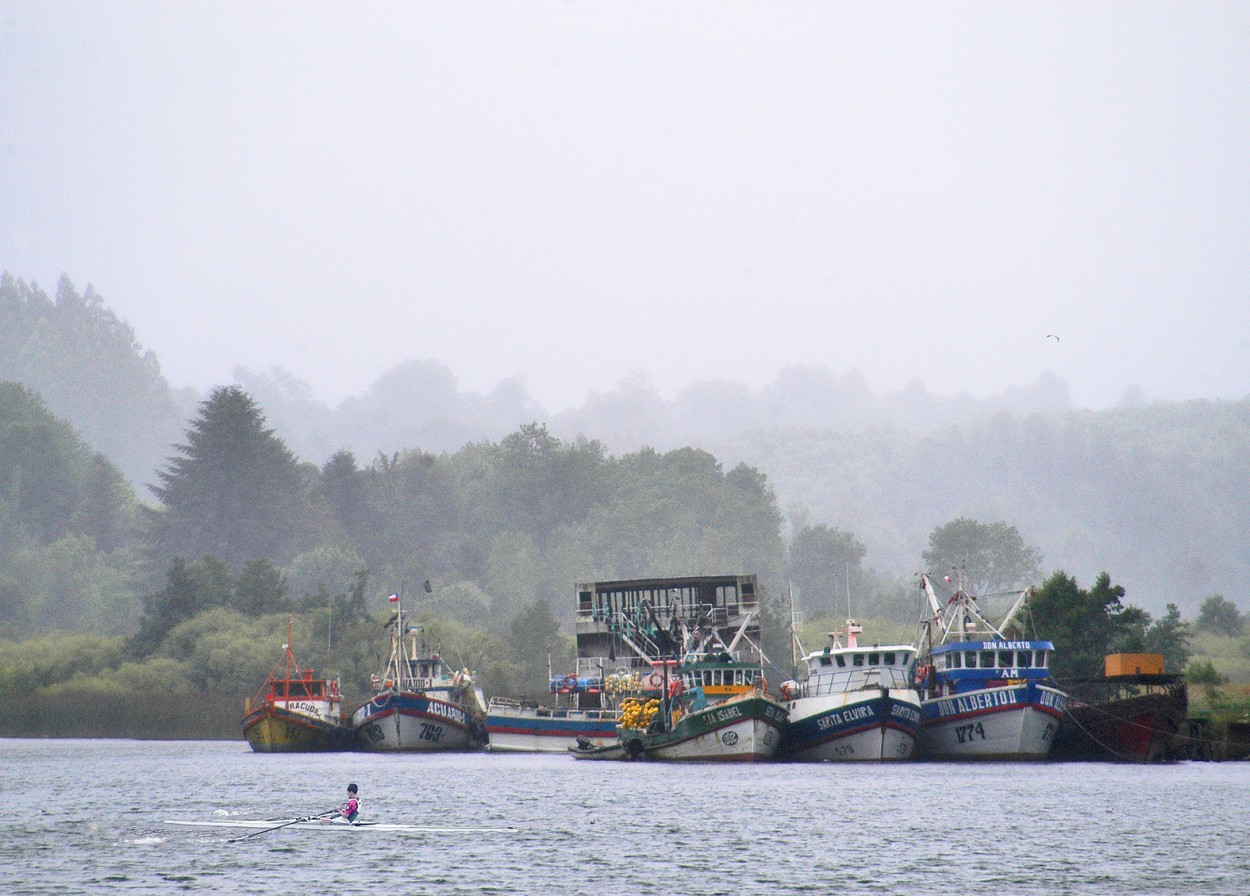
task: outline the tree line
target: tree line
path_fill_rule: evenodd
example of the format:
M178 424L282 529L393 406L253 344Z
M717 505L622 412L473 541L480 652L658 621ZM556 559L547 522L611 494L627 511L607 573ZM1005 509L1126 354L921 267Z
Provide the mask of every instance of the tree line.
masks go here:
M236 386L217 389L201 406L160 475L153 505L139 503L116 471L20 385L0 385L0 470L7 471L0 509L14 523L3 545L5 635L14 639L53 631L113 634L122 666L139 675L144 664L209 663L187 680L203 688L241 687L265 665L255 646L256 619L273 629L293 613L326 638L325 650L309 641L314 657L337 660L361 688L383 647L375 616L382 595L433 581L436 586L415 589L413 606L463 654L487 665L489 679L500 688L534 691L544 684L547 661L571 660L572 582L589 580L753 570L765 585L767 652L786 656L789 621L783 592L794 592L806 616L838 618L843 606L859 615L906 621L916 613L907 577L890 580L865 567L866 548L856 534L822 524L806 525L786 543L781 536L782 515L765 476L743 464L725 471L712 455L693 449L612 456L596 441L561 442L539 424L527 425L497 443L474 443L453 454L399 452L361 465L349 450L338 450L319 467L295 458L248 394ZM1185 664L1187 632L1174 606L1160 620L1121 602L1125 590L1102 575L1088 593L1062 571L1045 580L1034 602L1038 633L1063 644L1058 674L1085 674L1107 649L1159 649L1180 669ZM928 569L973 570L979 590L1020 587L1041 575L1041 558L1012 525L959 518L932 530L920 562ZM1212 597L1207 615L1229 618L1236 606Z
M817 436L760 434L723 454L764 459L723 464L713 452L690 445L613 454L606 444L530 422L492 439L464 440L453 450L328 448L319 464L301 458L284 437L299 384L268 393L282 410L278 428L251 393L239 386L217 389L197 404L174 402L154 359L90 288L82 295L63 277L55 301L7 275L0 279L0 373L45 383L65 412L53 413L43 395L15 382L0 383L0 635L19 642L51 632L115 638L127 663L181 662L187 627L203 636L204 618L224 626L234 655L253 657L236 668L218 656L195 680L239 687L265 660L244 648L260 623L277 631L291 613L306 621L311 652L364 675L378 641L370 611L387 593L433 582L413 603L466 653L487 663L499 688L540 687L548 655L568 657L574 581L733 570L757 573L765 586L767 650L773 657L788 656L789 592L806 619L858 615L909 623L916 615L913 570L963 569L984 592L1043 581L1046 558L1016 527L1022 517L1033 534L1048 507L1070 525L1098 503L1097 483L1085 482L1079 500L1014 502L984 484L1003 474L1016 481L1062 481L1066 451L1098 479L1132 481L1103 512L1108 530L1136 529L1170 551L1175 546L1146 519L1116 528L1114 508L1131 507L1156 479L1184 474L1169 491L1178 514L1238 476L1247 459L1227 452L1222 467L1207 462L1246 427L1247 409L1238 403L1138 409L1072 418L999 419L968 429L904 439L888 431ZM1037 619L1073 644L1071 674L1087 674L1105 648L1175 646L1168 668L1182 668L1188 635L1205 631L1202 620L1239 613L1218 593L1202 604L1197 629L1184 625L1174 604L1158 618L1122 602L1126 589L1096 575L1088 593L1064 570L1044 578ZM138 417L166 426L173 407L186 408L153 467L151 494L139 496L112 458L117 443L145 440ZM396 376L397 388L412 390L405 418L467 406L443 401L454 384L427 365ZM965 514L933 528L940 506L930 492L973 495L978 517L1012 522L981 523ZM809 502L791 502L784 513L766 464ZM885 529L907 546L903 560L881 550ZM511 388L493 397L516 410L528 408L524 395ZM856 498L848 485L871 483L877 503ZM1220 522L1213 537L1244 538L1246 531ZM849 381L827 384L831 392L864 395ZM69 383L105 383L76 397ZM344 653L349 631L363 647L354 654ZM945 475L935 488L916 471ZM1236 514L1235 499L1226 497L1222 512ZM903 506L890 501L891 494L912 495ZM1092 534L1080 522L1068 538ZM953 459L976 460L965 473Z

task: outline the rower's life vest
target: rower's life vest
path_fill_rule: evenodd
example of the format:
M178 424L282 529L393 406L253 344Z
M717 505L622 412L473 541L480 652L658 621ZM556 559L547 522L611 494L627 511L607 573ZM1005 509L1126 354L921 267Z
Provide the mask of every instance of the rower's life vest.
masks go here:
M346 821L354 822L358 816L361 806L359 798L352 797L348 800L344 809Z

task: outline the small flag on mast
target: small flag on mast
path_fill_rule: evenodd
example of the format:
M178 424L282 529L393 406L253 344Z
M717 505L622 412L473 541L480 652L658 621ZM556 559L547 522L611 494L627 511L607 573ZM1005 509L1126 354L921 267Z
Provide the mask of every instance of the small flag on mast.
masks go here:
M399 594L392 594L389 598L389 602L395 603L399 602L400 598Z

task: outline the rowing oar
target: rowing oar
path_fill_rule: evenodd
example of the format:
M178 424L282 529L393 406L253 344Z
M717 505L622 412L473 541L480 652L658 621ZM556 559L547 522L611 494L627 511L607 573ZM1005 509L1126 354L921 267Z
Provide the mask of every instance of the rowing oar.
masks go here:
M337 812L327 812L319 815L299 817L286 821L273 827L252 832L241 837L229 839L227 842L232 843L243 841L260 835L266 833L298 823L327 818L333 816Z

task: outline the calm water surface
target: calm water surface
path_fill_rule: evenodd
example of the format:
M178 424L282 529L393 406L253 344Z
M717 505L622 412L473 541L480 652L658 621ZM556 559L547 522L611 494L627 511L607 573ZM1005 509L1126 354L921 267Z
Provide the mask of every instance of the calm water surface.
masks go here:
M1242 894L1250 892L1250 763L1185 763L1163 766L1041 764L849 766L841 765L686 766L581 762L561 756L347 754L284 756L254 755L243 742L185 742L0 740L0 777L8 810L0 824L0 859L7 894L59 894L209 892L287 894L735 894ZM166 819L259 818L319 812L340 803L347 782L358 782L369 819L421 825L517 828L517 833L431 834L281 830L231 844L243 831L168 827Z

